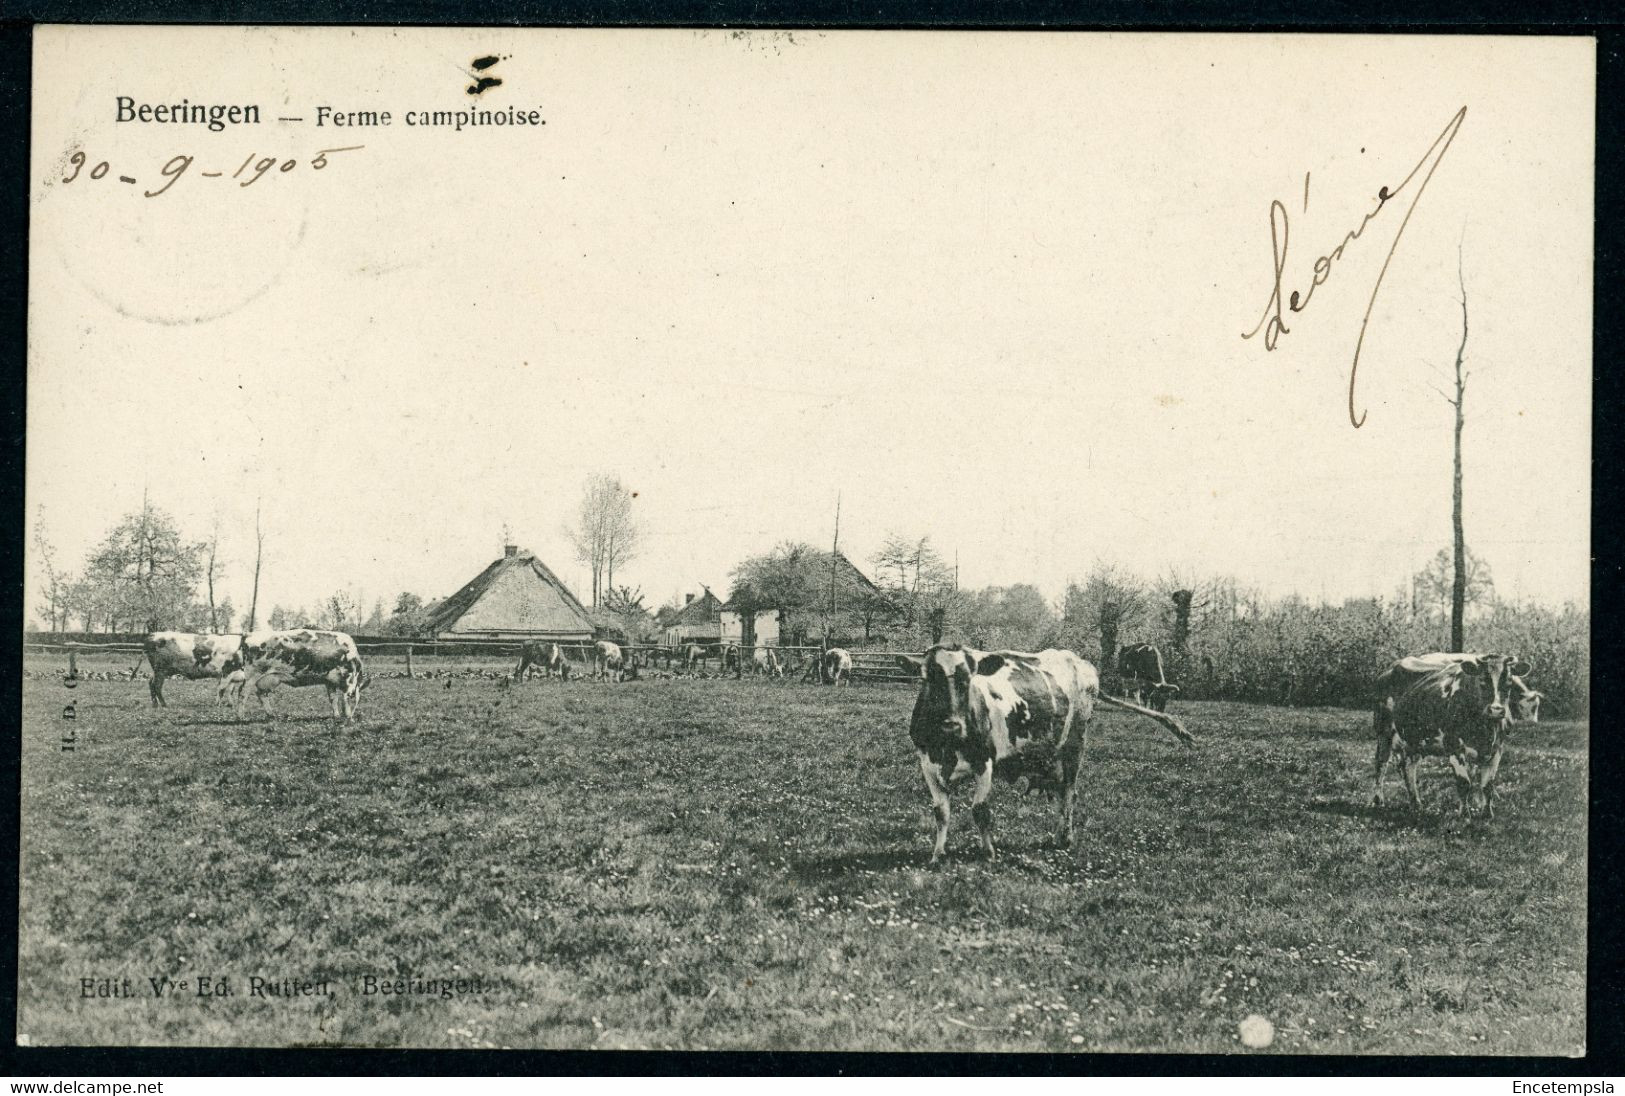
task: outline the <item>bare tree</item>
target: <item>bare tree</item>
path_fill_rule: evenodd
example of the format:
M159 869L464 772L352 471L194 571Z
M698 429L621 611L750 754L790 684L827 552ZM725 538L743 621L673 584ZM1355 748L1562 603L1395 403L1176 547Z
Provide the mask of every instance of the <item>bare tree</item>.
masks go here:
M1464 423L1464 394L1470 371L1464 370L1466 344L1468 337L1468 308L1462 261L1462 245L1458 242L1458 283L1461 293L1462 332L1454 360L1454 396L1435 388L1454 411L1454 455L1452 489L1453 566L1451 594L1450 652L1462 652L1465 646L1464 621L1469 585L1469 569L1463 520L1463 464L1462 443Z
M220 632L220 626L215 594L215 579L224 571L219 552L220 523L218 510L212 520L209 538L205 543L205 572L210 633Z
M55 547L47 540L42 506L36 516L34 539L36 553L45 572L45 587L41 592L45 597L45 603L41 606L47 618L47 629L51 631L66 631L67 619L71 600L69 592L74 583L70 575L57 569L55 565Z
M1494 596L1494 580L1489 564L1464 546L1465 557L1461 585L1457 586L1456 558L1451 549L1441 549L1424 568L1412 578L1411 600L1414 607L1424 609L1429 613L1450 611L1453 615L1458 596L1463 610L1492 601Z
M256 549L253 584L251 602L246 630L251 632L255 630L257 619L257 600L263 552L264 536L261 521L261 507L260 500L256 499L255 534Z
M881 584L905 614L905 623L911 630L923 621L931 622L934 643L939 641L945 617L958 603L956 573L944 563L932 544L930 536L913 537L894 533L888 535L880 550L871 557Z
M578 524L575 528L566 527L565 532L575 550L577 560L590 569L593 607L601 606L604 593L613 588L615 569L635 559L641 546L642 531L632 512L633 494L613 475L599 474L589 478L584 488L578 510Z

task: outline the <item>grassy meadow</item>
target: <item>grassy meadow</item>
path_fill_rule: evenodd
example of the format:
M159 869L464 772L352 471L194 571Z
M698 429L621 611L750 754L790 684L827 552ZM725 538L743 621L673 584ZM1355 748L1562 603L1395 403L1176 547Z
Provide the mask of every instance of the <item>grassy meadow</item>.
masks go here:
M1503 766L1498 818L1460 823L1443 761L1423 763L1427 816L1413 816L1391 771L1385 808L1367 809L1372 746L1363 712L1208 703L1175 704L1202 747L1187 751L1153 723L1115 712L1096 719L1075 849L1054 846L1055 802L998 787L992 801L1002 859L981 861L964 791L957 796L947 865L929 870L930 805L905 732L914 690L901 686L839 688L755 680L536 681L511 689L480 677L416 680L375 675L355 726L333 726L320 689L278 691L279 722L217 709L211 683L169 682L169 710L151 711L144 682L88 680L72 691L40 671L24 682L19 1032L31 1044L1242 1052L1237 1023L1255 1013L1273 1022L1273 1044L1251 1053L1578 1054L1584 1051L1587 725L1555 722L1518 730ZM479 993L363 995L366 977L478 980ZM250 997L254 978L329 983L327 996ZM85 996L83 979L106 978L131 996ZM189 984L156 997L148 978Z

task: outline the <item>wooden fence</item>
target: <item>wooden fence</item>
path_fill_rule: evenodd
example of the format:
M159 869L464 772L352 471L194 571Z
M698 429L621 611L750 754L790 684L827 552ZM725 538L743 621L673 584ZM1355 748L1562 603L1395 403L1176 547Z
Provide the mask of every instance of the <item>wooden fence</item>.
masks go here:
M695 646L704 651L703 669L742 674L756 672L756 652L774 652L784 657L786 675L818 681L818 667L824 648L807 645L750 645L707 643L670 646L658 644L617 644L635 666L672 668L685 664L687 647ZM411 638L354 636L358 651L365 655L399 654L404 660L408 676L415 676L415 660L480 657L517 659L524 641L499 639L472 639L442 640ZM128 674L133 679L145 672L142 643L121 638L105 642L24 640L25 654L65 653L70 675L78 676L77 660L79 655L114 654L133 656L135 664ZM899 651L849 650L853 663L853 679L868 682L914 682L916 677L901 670L896 661ZM572 661L591 664L593 657L592 643L566 642L558 645ZM727 651L738 654L734 665L723 664Z

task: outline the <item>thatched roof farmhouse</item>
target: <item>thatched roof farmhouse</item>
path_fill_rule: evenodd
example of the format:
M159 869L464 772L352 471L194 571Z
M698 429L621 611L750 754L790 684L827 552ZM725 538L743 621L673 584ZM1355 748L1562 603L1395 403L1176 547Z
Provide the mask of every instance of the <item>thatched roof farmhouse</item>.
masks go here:
M594 626L588 611L545 564L530 552L508 544L503 555L455 593L433 606L429 612L425 633L441 640L482 638L584 641L593 639Z

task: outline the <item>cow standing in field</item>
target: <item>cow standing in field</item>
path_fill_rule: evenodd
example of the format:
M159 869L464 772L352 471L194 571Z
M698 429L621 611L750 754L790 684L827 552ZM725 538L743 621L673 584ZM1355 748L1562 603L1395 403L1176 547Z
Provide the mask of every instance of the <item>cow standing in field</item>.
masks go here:
M234 684L231 676L242 667L243 636L239 634L226 635L198 634L168 631L149 634L144 641L145 656L152 669L149 691L153 707L168 707L163 692L163 682L171 676L194 680L207 678L220 680L216 696L221 704L227 703Z
M772 647L760 646L754 649L753 659L757 672L770 677L784 677L784 663L778 653Z
M1037 653L1003 652L985 653L957 646L931 647L922 659L899 655L898 664L921 679L909 731L933 803L937 826L931 862L936 863L944 853L950 817L949 783L966 776L976 780L972 810L988 859L995 859L989 798L994 777L1026 782L1028 788L1058 793L1062 801L1058 841L1063 847L1071 845L1074 828L1077 783L1095 704L1116 708L1149 717L1189 746L1194 739L1176 718L1101 693L1097 669L1071 651L1048 649Z
M621 681L625 678L623 653L620 647L612 642L599 640L593 644L593 662L596 675L612 680Z
M1516 673L1508 673L1506 699L1512 724L1538 724L1540 704L1545 695L1531 687ZM1445 665L1486 658L1484 654L1472 654L1436 652L1423 655L1410 656L1395 663L1390 669L1390 673L1404 673L1418 678Z
M558 643L529 641L522 645L518 667L514 675L515 682L522 682L528 670L540 667L545 677L550 678L556 670L562 681L568 681L570 674L570 664L565 657L562 647Z
M708 665L709 653L706 648L696 644L691 644L686 647L684 654L684 669L691 673L698 668L704 670Z
M843 683L850 687L852 680L853 664L851 654L843 648L833 647L825 651L820 659L821 680L825 685L837 686Z
M1455 775L1461 815L1481 806L1487 817L1494 818L1493 790L1507 735L1515 719L1510 697L1518 693L1522 712L1538 720L1539 695L1520 681L1531 671L1530 663L1508 655L1482 654L1474 655L1432 655L1398 660L1377 679L1373 714L1376 743L1372 807L1381 803L1381 784L1390 755L1399 754L1405 783L1413 808L1423 810L1416 774L1422 756L1444 756Z
M237 686L237 707L239 718L248 695L254 695L265 713L276 717L268 702L266 695L280 685L294 687L325 686L334 718L349 722L354 716L365 681L364 671L353 639L346 633L308 629L249 634L244 641L245 666L241 682Z
M1120 649L1118 656L1118 674L1122 682L1126 698L1160 712L1165 711L1172 695L1179 691L1179 687L1166 681L1160 650L1154 644L1131 644Z

